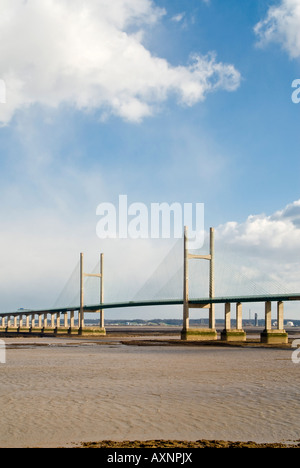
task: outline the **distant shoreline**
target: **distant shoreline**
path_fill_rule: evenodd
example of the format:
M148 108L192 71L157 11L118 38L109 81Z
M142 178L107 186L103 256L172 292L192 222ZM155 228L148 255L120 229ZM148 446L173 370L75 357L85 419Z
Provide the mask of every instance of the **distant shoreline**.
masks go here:
M292 333L287 344L272 344L262 343L259 337L249 333L246 341L235 341L231 342L223 341L219 339L210 341L194 340L186 341L180 339L180 334L177 330L171 329L163 330L162 327L132 327L121 327L108 328L106 336L88 335L72 335L65 333L54 334L28 333L18 333L14 332L0 333L0 338L6 340L7 348L30 347L50 346L47 340L67 341L70 343L86 342L90 341L100 346L103 346L111 344L118 345L149 347L215 347L275 349L291 349L292 342L295 337L294 334L300 336L300 331L296 330Z
M6 344L7 349L16 349L19 347L40 347L49 346L48 339L52 340L67 341L71 343L86 342L90 341L100 346L111 345L109 344L143 347L208 347L241 348L276 349L291 349L291 340L286 344L271 344L263 343L258 339L249 339L245 341L228 342L219 340L207 341L196 340L186 341L176 338L171 338L167 336L160 337L154 333L145 334L133 333L132 332L127 334L123 331L109 334L104 337L99 337L91 335L80 336L76 335L68 335L66 334L52 335L28 334L0 333L0 338L7 339Z

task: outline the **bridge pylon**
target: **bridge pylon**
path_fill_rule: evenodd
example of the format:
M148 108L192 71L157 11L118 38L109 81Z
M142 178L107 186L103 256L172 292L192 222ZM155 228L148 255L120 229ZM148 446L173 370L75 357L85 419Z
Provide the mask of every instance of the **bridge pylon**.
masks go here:
M214 298L215 291L214 282L214 228L210 228L210 251L209 255L197 255L189 253L188 246L188 229L185 225L184 230L184 280L183 295L184 293L183 302L183 328L181 334L181 340L217 340L217 332L215 328L215 304L211 303L205 304L193 304L189 302L189 259L201 259L210 261L209 276L209 297L210 299ZM189 323L189 308L209 308L209 328L190 328Z
M106 334L104 323L104 310L100 308L103 303L104 297L104 270L103 266L104 260L104 255L102 252L100 255L100 270L99 274L92 274L84 272L84 254L80 252L80 299L79 322L79 334ZM99 278L100 282L99 295L99 311L97 311L100 315L100 322L99 327L85 327L85 323L84 316L85 312L89 311L85 309L84 302L84 277L92 277Z

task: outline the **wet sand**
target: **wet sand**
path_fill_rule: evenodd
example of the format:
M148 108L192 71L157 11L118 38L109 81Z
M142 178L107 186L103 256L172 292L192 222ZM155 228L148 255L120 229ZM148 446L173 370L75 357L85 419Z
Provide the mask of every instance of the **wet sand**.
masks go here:
M192 345L183 346L173 341L173 345L162 337L158 340L139 338L123 340L119 337L102 339L59 338L4 338L6 344L6 364L0 365L0 394L1 410L0 447L109 447L124 446L167 446L162 444L191 444L195 447L206 446L229 446L239 441L244 447L246 442L284 444L300 439L300 364L294 364L291 359L292 350L288 348L235 347Z

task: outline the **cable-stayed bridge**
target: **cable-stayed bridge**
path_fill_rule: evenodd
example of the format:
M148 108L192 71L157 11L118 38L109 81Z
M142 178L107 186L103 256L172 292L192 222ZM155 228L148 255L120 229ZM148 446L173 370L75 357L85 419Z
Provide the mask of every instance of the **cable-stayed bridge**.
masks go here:
M58 298L53 306L37 310L18 309L19 311L0 313L0 331L7 333L93 333L105 335L104 312L114 309L139 308L153 306L183 306L183 325L181 337L185 340L217 340L217 333L215 327L215 305L223 303L225 327L220 338L227 341L245 341L247 336L242 327L242 303L265 303L265 329L261 336L261 341L287 343L288 337L284 329L283 308L285 302L300 301L300 294L289 291L279 283L277 278L261 278L258 283L238 265L233 269L226 260L220 261L224 252L215 252L214 231L211 227L205 252L189 251L187 229L183 240L177 242L145 283L130 297L123 292L123 299L117 300L113 297L120 282L114 281L113 271L107 285L112 284L113 293L107 287L103 253L101 254L96 266L90 274L85 271L83 254L80 254L80 260ZM197 329L189 327L189 309L208 309L209 317L209 328ZM99 327L85 327L85 317L86 313L100 313ZM276 328L272 327L271 314L271 305L274 301L277 306L277 321ZM231 307L235 307L235 328L232 328Z

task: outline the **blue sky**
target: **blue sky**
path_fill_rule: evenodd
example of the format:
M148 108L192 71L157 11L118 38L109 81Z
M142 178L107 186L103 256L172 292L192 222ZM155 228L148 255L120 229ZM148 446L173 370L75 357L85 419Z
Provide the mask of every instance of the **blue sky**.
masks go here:
M37 1L0 0L1 10L7 13L0 23L0 74L6 85L6 104L0 104L1 225L3 258L0 269L2 296L1 310L13 310L18 307L39 307L54 302L78 259L79 251L85 251L91 266L100 250L105 252L112 271L117 271L125 285L131 283L125 264L135 278L154 270L171 244L164 242L101 240L96 236L96 207L103 202L117 203L120 194L127 194L129 202L205 203L205 230L214 225L217 229L219 244L240 251L242 256L255 260L256 270L251 267L252 280L272 271L274 281L280 279L294 290L300 290L299 263L293 252L300 246L299 163L299 105L292 102L292 81L300 77L300 0L294 0L208 0L117 0L110 2L99 0L68 2L55 0L43 4ZM261 265L257 263L263 253L265 260ZM137 257L137 263L132 262L132 253Z

